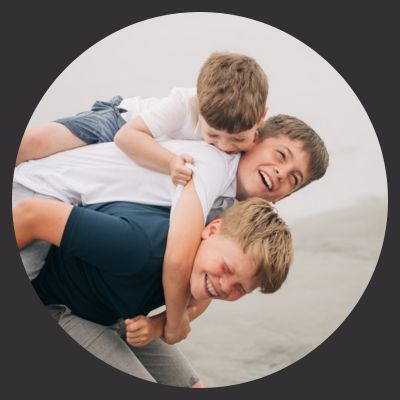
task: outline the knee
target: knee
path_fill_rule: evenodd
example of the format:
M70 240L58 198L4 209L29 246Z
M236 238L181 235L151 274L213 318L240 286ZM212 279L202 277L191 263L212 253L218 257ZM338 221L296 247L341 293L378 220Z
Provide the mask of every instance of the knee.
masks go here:
M192 388L204 388L204 384L202 380L198 380L193 386L192 384Z
M27 128L22 138L18 152L16 163L17 165L22 162L30 159L35 155L35 150L44 146L45 142L44 135L40 127L31 127Z

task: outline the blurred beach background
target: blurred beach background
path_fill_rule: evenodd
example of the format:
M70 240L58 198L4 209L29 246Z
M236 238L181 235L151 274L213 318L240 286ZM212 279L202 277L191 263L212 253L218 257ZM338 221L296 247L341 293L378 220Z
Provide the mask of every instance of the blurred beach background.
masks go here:
M214 301L206 312L192 324L192 331L187 339L180 346L208 387L224 386L246 382L266 376L288 366L313 350L337 329L353 309L369 282L379 255L385 228L385 202L381 199L370 197L353 206L303 219L292 225L295 244L295 259L287 280L281 289L273 294L267 295L255 292L234 303Z
M270 295L254 293L234 303L214 302L204 316L193 322L190 337L180 345L208 387L236 384L260 378L284 368L313 350L336 330L349 314L365 291L374 271L384 239L387 213L387 184L384 163L379 143L371 121L358 98L344 78L346 66L338 73L330 63L329 54L324 54L325 59L299 40L271 26L250 19L224 14L200 13L182 13L150 19L118 31L95 44L67 66L45 93L32 115L29 125L48 121L89 109L94 101L108 99L118 94L124 96L165 97L173 87L194 87L200 66L211 52L224 50L243 53L254 57L264 69L269 77L270 89L268 100L269 116L281 113L297 116L312 126L324 140L330 153L330 166L325 177L277 204L277 209L292 228L295 242L295 260L286 282L277 293ZM51 65L43 65L50 73L54 73Z

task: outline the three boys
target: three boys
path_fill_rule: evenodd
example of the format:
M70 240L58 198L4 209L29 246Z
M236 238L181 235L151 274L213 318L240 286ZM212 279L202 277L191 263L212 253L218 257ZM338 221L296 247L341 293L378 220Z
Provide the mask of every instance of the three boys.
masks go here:
M211 206L218 197L243 199L257 195L275 202L324 175L329 158L322 141L309 127L296 118L285 116L278 116L261 126L266 111L265 104L268 88L266 76L253 59L240 55L216 53L204 65L200 74L196 92L190 89L175 89L167 99L115 99L109 104L96 103L93 112L86 113L48 125L42 129L45 139L49 132L53 138L44 141L50 146L41 148L42 153L29 154L31 158L83 144L82 139L87 142L102 141L101 131L116 134L116 143L139 164L157 171L171 174L174 183L188 184L180 192L169 189L169 204L149 203L160 205L171 205L171 199L176 198L176 206L172 213L163 270L164 291L167 308L167 319L164 329L164 337L172 344L186 335L187 328L185 312L188 299L188 285L192 263L196 258L196 253L204 223ZM163 148L153 137L159 140L177 136L181 138L203 139L208 143L227 153L214 156L219 159L214 169L209 169L205 179L199 171L207 161L198 157L198 153L178 155L166 142ZM68 196L75 196L76 202L89 204L113 200L138 201L133 197L122 198L120 192L110 189L113 198L106 198L104 186L95 186L90 194L85 187L78 189L71 186ZM203 289L211 297L218 297L225 292L210 276L205 275ZM37 131L29 131L22 142L17 162L26 157L29 140L39 136ZM237 153L243 150L249 150L239 163L237 193L235 180L230 177L226 183L226 173L235 169L238 159ZM193 180L189 182L192 172L184 163L194 163L195 170ZM240 289L244 295L254 287L247 282L247 286ZM100 145L108 151L116 153L112 145ZM17 169L16 180L26 184ZM110 168L114 165L99 157L106 167ZM66 200L56 192L47 194ZM110 181L116 176L121 177L116 169ZM99 147L90 151L95 155L98 151ZM94 112L97 123L92 124ZM207 191L206 187L212 187L211 194ZM154 201L153 193L148 201ZM82 155L90 154L84 149ZM104 178L98 168L96 172ZM186 224L190 218L192 225Z

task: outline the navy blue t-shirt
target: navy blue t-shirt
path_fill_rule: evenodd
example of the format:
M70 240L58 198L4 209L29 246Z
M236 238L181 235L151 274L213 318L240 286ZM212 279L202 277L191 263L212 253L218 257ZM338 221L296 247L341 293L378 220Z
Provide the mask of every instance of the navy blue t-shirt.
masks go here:
M77 316L106 325L112 324L119 318L129 318L138 315L146 315L152 310L164 304L164 297L162 283L162 267L169 224L170 209L127 202L115 202L91 205L86 207L74 207L65 227L60 247L52 246L41 273L32 283L39 296L45 304L63 304L69 307Z

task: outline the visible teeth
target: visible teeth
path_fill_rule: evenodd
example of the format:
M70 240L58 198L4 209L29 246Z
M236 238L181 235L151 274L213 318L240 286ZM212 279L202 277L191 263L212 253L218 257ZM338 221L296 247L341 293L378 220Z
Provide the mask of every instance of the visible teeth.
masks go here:
M271 189L272 191L272 184L267 174L266 175L263 171L259 171L261 175L264 182L270 191Z
M208 290L209 293L214 297L218 297L218 293L215 290L213 286L208 277L208 275L206 275L206 286Z

